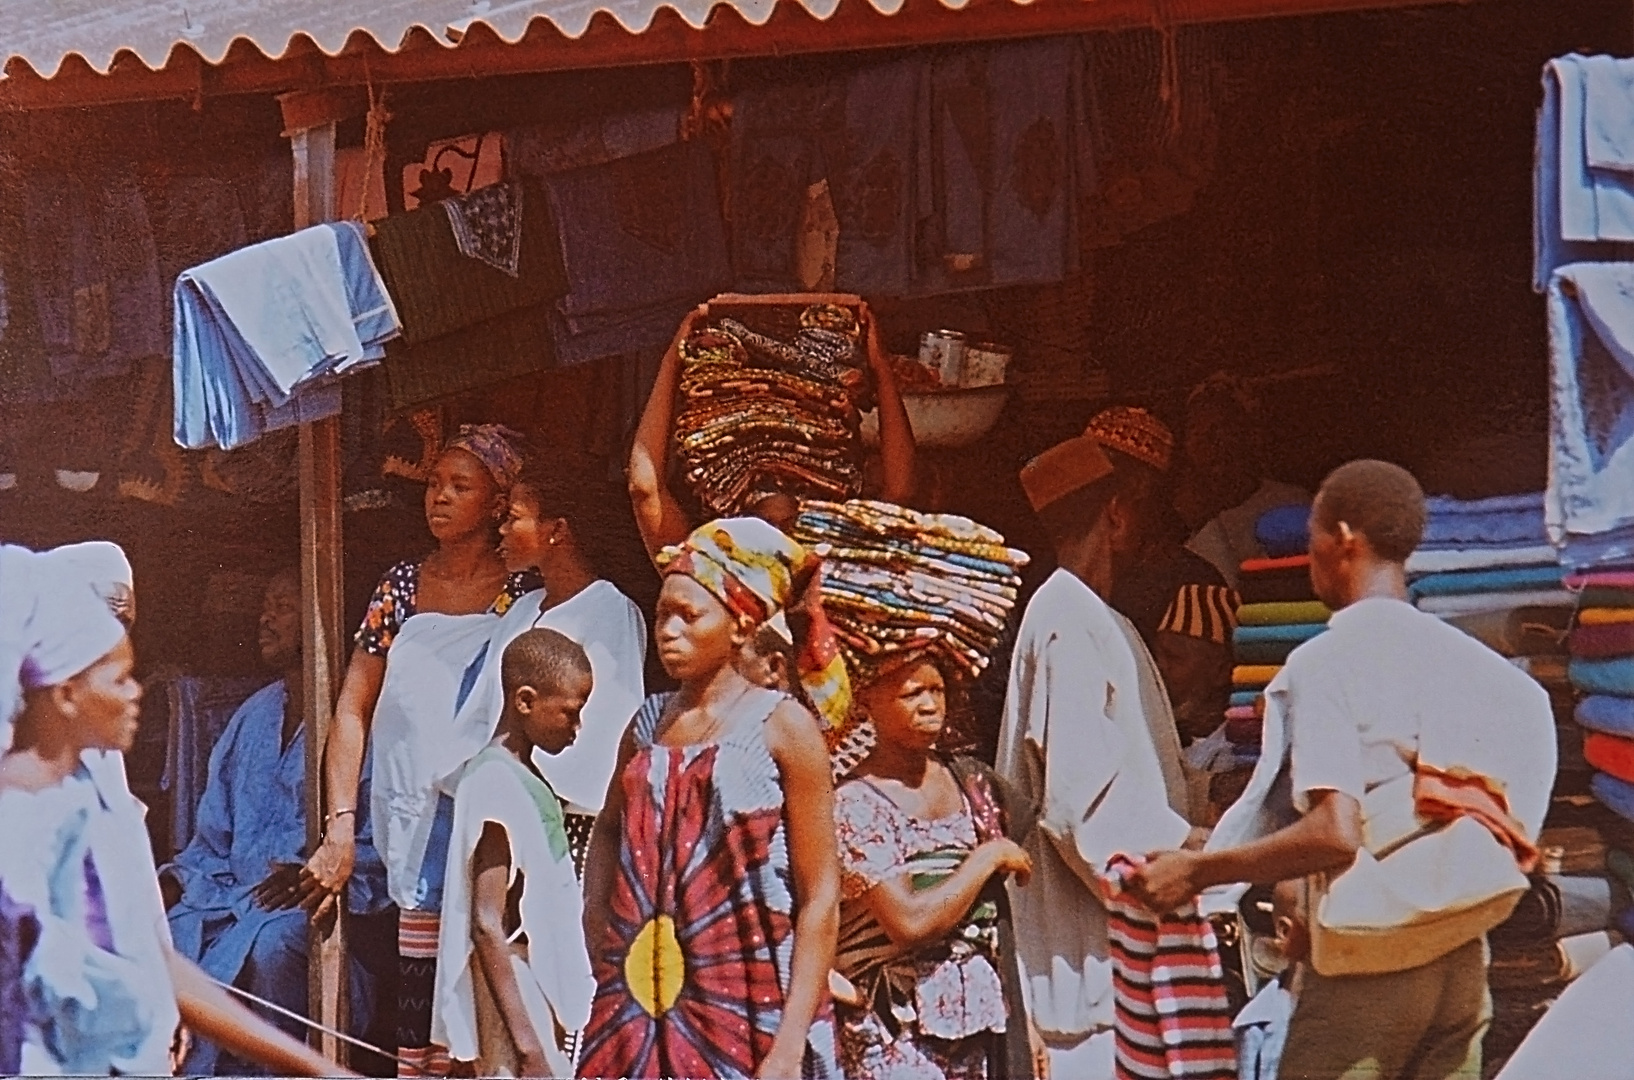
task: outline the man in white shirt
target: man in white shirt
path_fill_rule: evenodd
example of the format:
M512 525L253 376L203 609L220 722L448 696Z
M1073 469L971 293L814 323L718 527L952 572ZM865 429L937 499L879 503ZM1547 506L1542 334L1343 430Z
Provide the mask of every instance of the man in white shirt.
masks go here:
M1426 513L1422 493L1412 475L1388 463L1361 460L1339 468L1325 481L1311 513L1311 577L1316 594L1336 612L1326 633L1297 649L1267 691L1267 743L1277 717L1285 718L1295 822L1274 832L1201 853L1177 852L1156 856L1136 886L1151 905L1167 911L1209 887L1240 882L1269 883L1348 869L1363 844L1363 798L1392 780L1462 769L1490 781L1507 804L1506 822L1481 821L1502 841L1500 824L1517 850L1534 843L1548 807L1557 756L1551 710L1543 688L1485 646L1407 603L1404 562L1421 538ZM1479 1078L1482 1039L1491 1017L1483 935L1415 968L1373 975L1325 975L1307 969L1281 1061L1283 1076ZM1239 809L1234 807L1215 832L1218 839Z
M997 768L1023 801L1039 807L1038 826L1024 842L1035 867L1028 884L1011 887L1017 953L1030 1019L1047 1053L1050 1076L1075 1080L1109 1080L1114 1074L1114 1002L1106 912L1098 898L1096 878L1112 854L1180 845L1188 835L1183 784L1166 783L1166 772L1178 778L1178 743L1170 714L1148 718L1135 631L1104 600L1114 581L1114 556L1128 538L1133 519L1128 479L1092 438L1071 439L1032 460L1021 473L1022 486L1055 544L1059 568L1032 597L1018 631L998 748Z

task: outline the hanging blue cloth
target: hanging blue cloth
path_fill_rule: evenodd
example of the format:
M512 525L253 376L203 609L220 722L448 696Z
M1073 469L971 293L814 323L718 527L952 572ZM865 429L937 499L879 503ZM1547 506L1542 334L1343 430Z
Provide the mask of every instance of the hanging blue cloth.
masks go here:
M559 362L575 363L667 343L685 310L730 286L731 274L713 159L707 147L693 141L597 166L545 177L552 215L558 226L569 286L552 319Z
M236 251L182 273L174 290L173 370L176 441L184 447L235 449L267 431L338 414L341 394L333 377L382 359L385 343L401 333L397 313L370 255L360 223L344 222L322 225Z
M1567 562L1575 562L1569 541L1580 538L1592 541L1634 529L1634 263L1588 263L1561 267L1550 284L1548 298L1551 375L1551 435L1550 472L1545 511L1549 540L1566 548ZM1612 558L1621 545L1610 543Z
M872 295L907 295L912 287L915 265L915 146L922 99L928 92L928 66L916 58L859 68L843 79L843 128L824 139L823 161L839 229L834 284L843 291ZM804 188L795 206L804 204Z

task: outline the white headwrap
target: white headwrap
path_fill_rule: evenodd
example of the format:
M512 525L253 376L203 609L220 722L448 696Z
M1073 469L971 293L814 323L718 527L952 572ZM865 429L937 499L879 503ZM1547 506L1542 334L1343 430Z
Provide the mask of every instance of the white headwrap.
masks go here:
M74 560L50 559L18 547L0 549L0 725L12 719L21 691L57 685L79 674L115 648L126 633Z
M84 579L105 600L109 600L116 587L134 588L134 576L130 563L120 546L110 541L89 541L57 547L44 554L53 565L62 567L66 572Z

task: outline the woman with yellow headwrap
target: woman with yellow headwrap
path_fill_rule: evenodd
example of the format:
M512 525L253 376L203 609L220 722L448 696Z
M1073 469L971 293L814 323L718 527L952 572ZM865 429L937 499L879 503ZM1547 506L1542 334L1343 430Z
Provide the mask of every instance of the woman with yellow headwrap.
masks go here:
M823 733L808 710L785 694L749 683L737 668L740 652L764 623L783 617L796 632L799 682L820 713L839 718L849 710L849 687L836 650L823 642L824 619L810 597L819 558L759 519L723 519L704 526L658 559L665 577L653 628L661 662L681 689L648 699L625 735L615 776L593 835L585 876L585 929L598 985L579 1066L581 1076L718 1077L839 1077L827 985L836 936L839 884L829 760Z

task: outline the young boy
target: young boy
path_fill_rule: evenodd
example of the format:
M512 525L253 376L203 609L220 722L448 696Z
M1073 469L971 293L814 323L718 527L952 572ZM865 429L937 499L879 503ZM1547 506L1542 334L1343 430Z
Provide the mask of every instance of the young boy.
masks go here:
M1278 882L1271 891L1274 939L1266 943L1282 970L1276 977L1265 984L1234 1020L1238 1050L1239 1080L1275 1080L1298 988L1299 967L1308 953L1308 927L1304 901L1306 885L1304 878Z
M452 1060L475 1068L466 1075L544 1077L573 1075L563 1044L566 1032L581 1029L588 1020L594 985L587 951L578 933L583 908L569 852L561 801L532 763L535 748L554 756L573 744L593 682L589 658L579 645L555 630L533 629L512 640L502 655L501 679L505 703L495 738L456 774L453 831L447 873L432 1022L432 1041L448 1047Z

